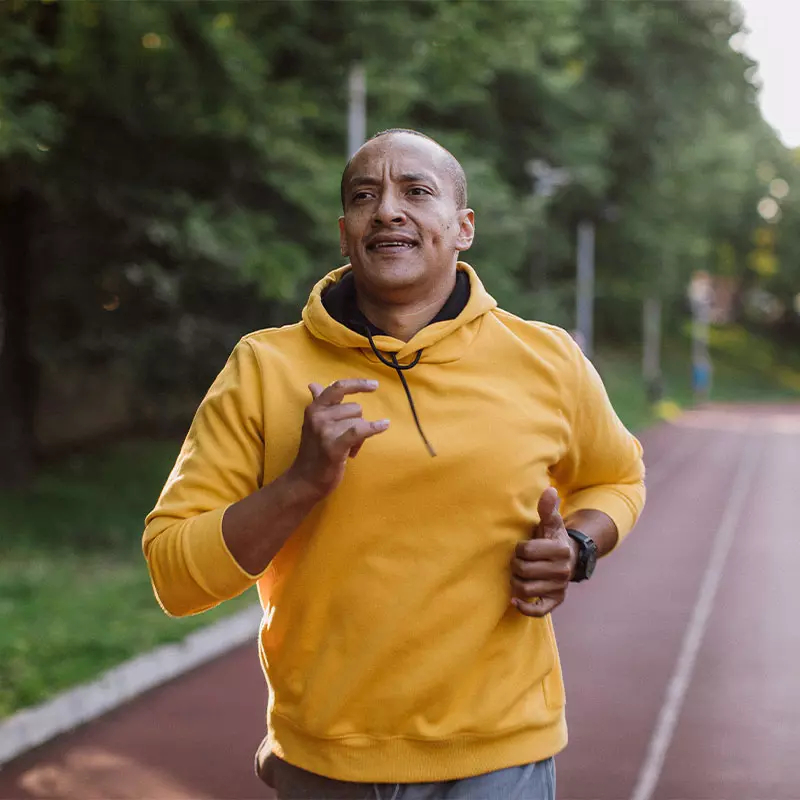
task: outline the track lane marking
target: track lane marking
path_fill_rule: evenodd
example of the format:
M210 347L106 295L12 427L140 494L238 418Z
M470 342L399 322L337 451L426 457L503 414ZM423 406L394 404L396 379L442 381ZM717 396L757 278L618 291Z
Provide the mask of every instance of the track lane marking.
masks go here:
M676 665L669 682L641 770L631 796L631 800L651 800L658 784L666 757L688 689L716 596L745 502L749 495L749 489L766 445L764 441L751 444L749 435L745 441L743 453L718 527L713 538L713 546L690 621L685 631Z

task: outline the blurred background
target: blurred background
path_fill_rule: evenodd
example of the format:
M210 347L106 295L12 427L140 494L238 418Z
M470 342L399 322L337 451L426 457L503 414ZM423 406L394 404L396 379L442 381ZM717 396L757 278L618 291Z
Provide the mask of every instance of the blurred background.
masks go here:
M635 431L705 400L797 400L800 392L800 128L775 120L796 103L799 67L772 63L773 111L758 100L764 77L754 53L780 54L770 36L747 32L770 3L748 9L728 0L600 0L344 2L277 0L270 2L5 2L0 3L0 665L0 718L31 706L124 660L254 601L250 594L198 619L166 619L154 602L140 551L140 533L197 404L238 338L248 331L295 321L314 281L341 262L338 250L339 181L346 159L363 138L388 127L415 127L446 145L465 165L478 234L468 258L502 307L570 329L596 364L625 423Z

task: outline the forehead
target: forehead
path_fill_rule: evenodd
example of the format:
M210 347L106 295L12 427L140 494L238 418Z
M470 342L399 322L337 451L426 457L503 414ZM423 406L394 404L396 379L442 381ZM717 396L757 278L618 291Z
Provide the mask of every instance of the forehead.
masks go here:
M447 177L447 171L444 165L443 151L436 143L418 136L407 134L390 134L368 142L360 149L351 162L347 177L348 181L356 177L370 177L381 178L387 171L392 179L401 174L413 172L417 173L424 172L444 183Z

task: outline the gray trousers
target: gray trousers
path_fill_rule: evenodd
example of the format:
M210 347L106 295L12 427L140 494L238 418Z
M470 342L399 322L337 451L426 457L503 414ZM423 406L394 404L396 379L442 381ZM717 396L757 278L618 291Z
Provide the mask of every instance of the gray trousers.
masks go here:
M555 763L553 758L516 767L508 768L459 780L425 783L369 783L347 782L329 779L301 769L270 755L261 777L276 790L279 800L555 800Z

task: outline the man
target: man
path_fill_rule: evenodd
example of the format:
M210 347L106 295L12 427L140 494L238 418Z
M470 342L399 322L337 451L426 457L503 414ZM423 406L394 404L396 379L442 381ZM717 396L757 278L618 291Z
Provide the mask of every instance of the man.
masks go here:
M256 759L259 773L284 798L554 798L554 755L567 744L563 686L550 615L563 600L570 579L581 581L633 526L644 503L642 448L617 419L597 374L565 331L499 311L472 268L457 258L474 240L474 212L467 207L465 174L453 156L421 133L395 130L379 134L359 149L342 178L341 248L350 265L330 273L314 287L299 324L244 336L200 406L173 472L147 522L143 546L156 593L166 612L179 616L204 611L257 583L265 614L259 638L261 660L270 688L267 736Z

